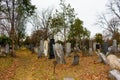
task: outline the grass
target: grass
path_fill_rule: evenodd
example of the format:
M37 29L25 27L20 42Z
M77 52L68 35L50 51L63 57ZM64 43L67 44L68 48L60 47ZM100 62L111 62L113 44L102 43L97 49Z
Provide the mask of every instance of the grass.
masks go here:
M13 62L13 58L12 58L9 56L1 56L0 59L0 73L2 70L2 72L9 68L12 64Z
M12 57L1 58L0 63L0 73L2 73L1 69L3 71L11 66L14 61L17 64L12 72L13 73L15 74L8 78L8 80L62 80L66 77L71 77L75 79L76 80L108 80L108 77L107 79L109 69L110 69L108 65L104 65L103 63L95 63L98 59L97 55L86 57L81 56L81 52L80 55L79 53L80 59L79 65L75 66L71 66L72 60L73 60L73 56L66 58L65 58L67 63L65 64L57 64L55 72L55 74L53 74L53 63L54 59L48 59L48 58L43 56L42 58L38 59L36 54L33 54L28 50L24 48L20 49L21 50L16 51L16 53L18 57L14 59L10 58ZM4 65L1 63L5 63Z

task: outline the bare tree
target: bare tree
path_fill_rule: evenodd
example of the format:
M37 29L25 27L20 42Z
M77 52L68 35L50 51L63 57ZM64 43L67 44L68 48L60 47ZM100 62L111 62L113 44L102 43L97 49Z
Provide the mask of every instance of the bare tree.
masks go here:
M36 31L41 29L42 30L45 32L44 37L44 38L48 38L48 37L50 33L50 26L52 18L52 15L53 9L47 8L48 9L43 9L40 14L39 10L38 12L37 10L36 13L32 16L30 21L34 27L35 32Z
M116 16L117 17L120 19L120 0L110 0L110 2L107 6L110 11L112 11L112 14L113 12Z
M105 15L105 14L103 14L99 16L98 21L97 21L97 25L99 25L102 28L104 29L104 34L106 37L112 37L112 38L115 38L115 35L119 33L119 30L120 30L119 26L120 26L120 20L118 19L118 17L113 17L113 16L112 17L108 16L108 14ZM107 16L106 16L107 15ZM109 17L109 18L108 17Z

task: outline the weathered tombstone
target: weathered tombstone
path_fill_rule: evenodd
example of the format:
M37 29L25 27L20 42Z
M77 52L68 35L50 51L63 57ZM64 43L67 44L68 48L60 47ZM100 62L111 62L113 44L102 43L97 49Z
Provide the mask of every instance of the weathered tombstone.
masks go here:
M113 40L113 44L112 47L111 52L115 54L116 52L117 54L117 41L115 40Z
M9 52L9 44L6 44L5 49L5 53L8 54Z
M40 41L40 44L38 52L38 58L42 57L42 55L44 51L44 42L42 38Z
M58 55L57 54L56 50L55 45L53 45L54 54L55 58L55 62L56 61L58 65L60 63L60 59Z
M93 42L93 50L96 51L96 42Z
M74 66L79 64L79 55L77 54L77 50L78 49L74 48L74 55L72 63L73 67Z
M58 43L56 43L54 47L55 51L55 58L57 62L57 63L64 64L66 63L64 57L64 53L62 45Z
M105 41L102 45L102 52L105 56L106 55L108 51L109 45L107 41Z
M54 38L50 39L49 49L50 47L49 52L49 59L51 59L55 58L54 54L53 45L55 44L55 40L53 39Z
M48 52L48 41L46 39L44 42L44 55L47 56Z
M116 69L120 71L120 61L118 57L112 54L111 54L107 56L107 60L109 65L110 65L111 69Z
M73 59L72 65L75 66L73 65L78 65L79 63L79 56L77 55L75 55Z
M66 43L66 55L67 57L70 56L71 50L71 43Z
M93 55L92 43L92 40L90 40L89 43L89 54L92 55Z
M38 50L40 49L38 47L34 47L34 52L38 54L40 52Z

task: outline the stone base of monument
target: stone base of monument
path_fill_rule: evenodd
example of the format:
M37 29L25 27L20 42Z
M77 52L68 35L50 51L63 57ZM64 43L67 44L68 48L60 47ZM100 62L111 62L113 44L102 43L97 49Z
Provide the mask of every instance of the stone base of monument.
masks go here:
M109 76L110 80L120 80L120 71L119 71L115 69L110 71L109 72Z

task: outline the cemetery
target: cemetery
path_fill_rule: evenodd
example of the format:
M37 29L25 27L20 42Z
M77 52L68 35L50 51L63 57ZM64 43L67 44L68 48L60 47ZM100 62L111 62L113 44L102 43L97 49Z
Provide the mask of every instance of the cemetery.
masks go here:
M79 13L79 14L75 12L77 8L71 8L73 3L67 3L67 0L58 0L59 2L58 6L53 8L50 7L39 11L42 8L38 0L36 0L35 4L33 0L0 0L0 80L120 80L120 0L112 0L107 2L107 8L109 12L98 16L97 20L91 20L96 18L90 18L85 20L79 16L84 14ZM87 14L92 14L90 13L96 9L90 11L91 8L87 3L86 5L89 9L89 10L85 9ZM93 5L97 10L97 6L94 6L92 0L91 3L87 2L92 6ZM90 24L86 21L95 21L94 23L90 22ZM90 15L84 15L85 19L87 16L91 17ZM76 4L83 1L79 0ZM38 7L36 3L39 3L39 7ZM77 7L78 10L81 7ZM39 1L42 3L43 0ZM45 3L50 1L46 1ZM94 24L96 25L89 25ZM81 4L78 5L81 6ZM81 10L82 13L82 9Z

